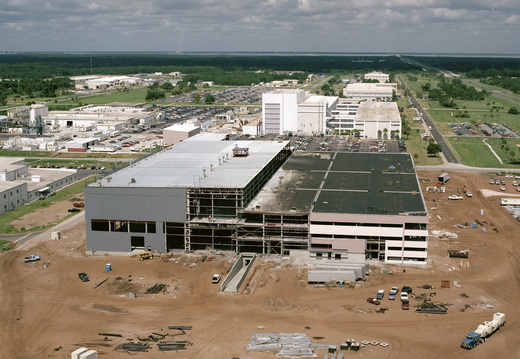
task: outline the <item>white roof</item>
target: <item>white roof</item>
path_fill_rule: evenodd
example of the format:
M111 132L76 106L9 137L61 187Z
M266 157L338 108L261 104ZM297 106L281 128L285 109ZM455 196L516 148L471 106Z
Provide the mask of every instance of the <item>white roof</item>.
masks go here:
M197 126L196 126L192 124L174 124L174 125L164 128L163 131L170 131L185 132L189 132L197 129L201 127Z
M243 188L283 149L288 145L289 141L183 141L169 148L135 163L103 179L101 183L95 182L89 186L118 187L192 187L215 188ZM249 155L244 157L233 157L233 151L235 147L249 149Z

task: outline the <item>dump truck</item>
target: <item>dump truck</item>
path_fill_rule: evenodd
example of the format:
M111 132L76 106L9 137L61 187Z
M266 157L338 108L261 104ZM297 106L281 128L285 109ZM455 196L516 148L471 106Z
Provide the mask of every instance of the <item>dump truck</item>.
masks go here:
M493 320L490 322L486 321L478 326L476 330L472 332L468 332L466 338L461 342L461 347L469 350L474 348L479 344L484 342L494 333L501 328L506 324L505 314L497 312L493 316Z

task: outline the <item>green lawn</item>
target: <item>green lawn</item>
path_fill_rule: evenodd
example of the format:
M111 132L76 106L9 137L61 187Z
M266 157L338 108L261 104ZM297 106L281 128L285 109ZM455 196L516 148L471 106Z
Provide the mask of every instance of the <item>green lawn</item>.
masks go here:
M410 125L412 129L410 134L409 139L404 139L407 147L407 152L411 154L414 161L415 165L419 166L432 165L439 165L443 163L441 158L439 155L435 157L428 155L426 149L428 145L428 142L423 141L421 135L424 131L421 124L411 124ZM416 160L416 154L418 155Z
M481 137L477 138L451 137L453 138L445 138L451 145L454 150L458 153L461 163L471 166L482 167L493 167L516 168L520 168L520 166L507 164L507 155L505 151L501 149L500 139L484 138ZM486 139L488 144L490 144L505 164L502 165L483 141L485 139ZM516 145L520 145L520 139L509 139L508 144L510 148L517 148ZM520 157L520 151L518 156L516 157Z
M46 226L29 228L22 228L20 231L8 223L36 210L49 207L52 204L60 201L71 200L79 194L83 193L84 187L96 179L93 175L74 184L57 191L55 195L42 200L34 201L20 207L13 211L6 212L0 216L0 233L8 234L34 232L47 229L52 227L73 215L73 213L67 216L61 218L55 222L46 224Z
M92 95L78 95L78 101L74 100L58 101L57 105L75 105L79 106L79 102L84 105L88 104L99 105L106 104L114 102L146 102L145 98L147 93L148 88L138 88L136 89L132 89L128 91L119 91L96 93Z

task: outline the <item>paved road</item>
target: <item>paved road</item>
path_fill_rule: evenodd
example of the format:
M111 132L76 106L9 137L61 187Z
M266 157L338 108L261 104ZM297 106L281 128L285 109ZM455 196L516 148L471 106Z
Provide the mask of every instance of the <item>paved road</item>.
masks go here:
M429 126L431 135L432 135L436 142L436 143L440 145L442 149L442 153L448 163L456 163L456 164L460 163L459 161L451 149L445 141L443 137L436 128L434 122L430 118L416 99L413 95L410 99L411 103L416 107L418 111L421 115L426 125Z

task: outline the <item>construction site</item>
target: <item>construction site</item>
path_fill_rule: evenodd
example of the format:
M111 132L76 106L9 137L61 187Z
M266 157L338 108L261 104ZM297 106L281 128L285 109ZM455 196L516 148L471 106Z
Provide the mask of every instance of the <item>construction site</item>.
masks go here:
M274 254L253 253L241 255L217 249L156 253L141 261L139 255L87 255L85 222L83 211L52 230L61 232L60 240L51 240L51 232L43 232L0 255L0 296L1 358L70 358L72 353L82 348L96 351L99 358L127 358L129 354L138 358L240 358L263 359L280 357L361 358L516 357L520 351L518 338L520 314L515 303L520 293L519 273L520 247L518 240L519 223L500 203L500 198L518 196L515 191L502 192L489 187L489 173L450 171L451 179L443 185L444 191L425 189L435 184L441 171L417 171L429 217L428 260L425 266L398 265L369 259L366 266L348 271L360 274L361 278L353 278L343 274L334 281L310 281L312 272L336 270L331 260ZM495 312L507 313L507 325L488 338L486 342L471 350L461 349L461 342L478 324L489 320ZM41 213L29 214L17 220L17 225L34 225L70 208L70 203L62 203ZM389 300L387 294L391 287L410 287L409 310L403 310L400 299ZM450 201L447 196L464 193L463 188L471 190L473 197ZM380 290L386 291L378 306L366 301ZM40 261L24 263L24 256L39 255ZM89 281L78 279L78 273L88 273ZM211 281L216 273L222 278L217 284Z

